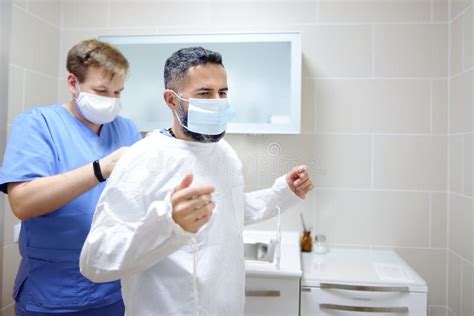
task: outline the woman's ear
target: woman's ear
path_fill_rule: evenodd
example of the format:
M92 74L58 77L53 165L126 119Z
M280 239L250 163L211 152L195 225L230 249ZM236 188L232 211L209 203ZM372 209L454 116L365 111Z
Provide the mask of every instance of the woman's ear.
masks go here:
M173 111L175 110L178 104L178 101L176 96L173 90L167 89L165 89L163 93L163 96L165 101L169 108Z

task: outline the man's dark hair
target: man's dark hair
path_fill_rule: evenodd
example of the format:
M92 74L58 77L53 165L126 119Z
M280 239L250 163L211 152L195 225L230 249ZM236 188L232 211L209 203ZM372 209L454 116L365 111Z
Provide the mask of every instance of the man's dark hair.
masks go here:
M208 64L215 64L222 65L222 58L219 53L199 47L189 47L187 48L183 48L173 53L166 61L164 69L164 76L165 88L168 89L176 90L180 81L186 78L187 70L192 67Z

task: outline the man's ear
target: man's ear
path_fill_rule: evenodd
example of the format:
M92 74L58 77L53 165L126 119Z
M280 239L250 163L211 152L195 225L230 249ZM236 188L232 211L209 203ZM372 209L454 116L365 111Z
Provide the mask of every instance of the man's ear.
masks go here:
M172 111L176 110L177 104L178 106L178 101L176 96L173 90L167 89L165 89L163 93L163 97L165 101L168 106Z
M79 93L78 89L77 88L77 79L72 73L68 73L66 80L67 82L67 86L73 97L78 95Z

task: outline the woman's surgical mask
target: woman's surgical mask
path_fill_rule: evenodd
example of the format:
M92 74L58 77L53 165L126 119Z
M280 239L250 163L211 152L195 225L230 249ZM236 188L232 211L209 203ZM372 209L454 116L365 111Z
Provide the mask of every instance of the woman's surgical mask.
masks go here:
M213 99L203 99L193 98L185 99L181 97L173 91L174 94L181 100L188 102L187 126L183 125L178 114L177 117L180 125L189 131L205 135L217 135L223 133L226 129L228 121L232 119L235 114L235 112L231 106L227 98Z
M100 125L113 121L118 115L122 107L121 103L120 98L116 98L97 95L91 93L81 92L78 83L77 86L80 93L79 94L75 101L82 115L88 120L93 123Z

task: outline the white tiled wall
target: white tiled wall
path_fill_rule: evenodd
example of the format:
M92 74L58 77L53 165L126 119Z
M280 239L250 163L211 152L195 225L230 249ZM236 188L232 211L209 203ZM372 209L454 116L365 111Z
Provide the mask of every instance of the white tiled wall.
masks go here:
M474 32L473 1L452 0L450 8L450 77L449 81L450 89L449 116L449 146L448 217L448 282L447 301L451 315L474 315L474 294L473 290L474 282L474 221L473 162L474 103L473 90L474 86L473 49L474 42L473 37Z
M394 248L430 283L430 310L433 315L446 314L448 302L453 313L471 308L469 300L460 298L472 294L472 282L455 282L467 277L472 279L472 252L466 239L472 236L472 210L466 206L472 199L472 169L472 63L472 0L294 0L224 1L66 0L43 5L35 0L17 0L14 9L14 38L10 80L10 121L20 111L38 103L65 102L71 98L64 85L66 52L78 41L100 35L194 32L265 31L301 31L303 38L303 134L295 136L228 135L227 139L241 156L248 190L269 186L274 178L298 163L308 163L318 188L302 205L284 214L282 224L286 230L300 230L299 211L303 214L316 233L325 233L329 243ZM271 220L251 227L266 230L275 229L275 221ZM15 273L13 268L5 273Z
M15 117L22 111L36 105L58 103L59 60L61 25L60 0L19 0L13 1L12 16L11 55L10 61L9 78L8 126L10 128ZM8 207L5 207L3 234L4 245L2 245L3 253L2 290L1 315L14 315L14 308L12 296L13 284L20 260L18 247L13 241L13 228L18 222Z

